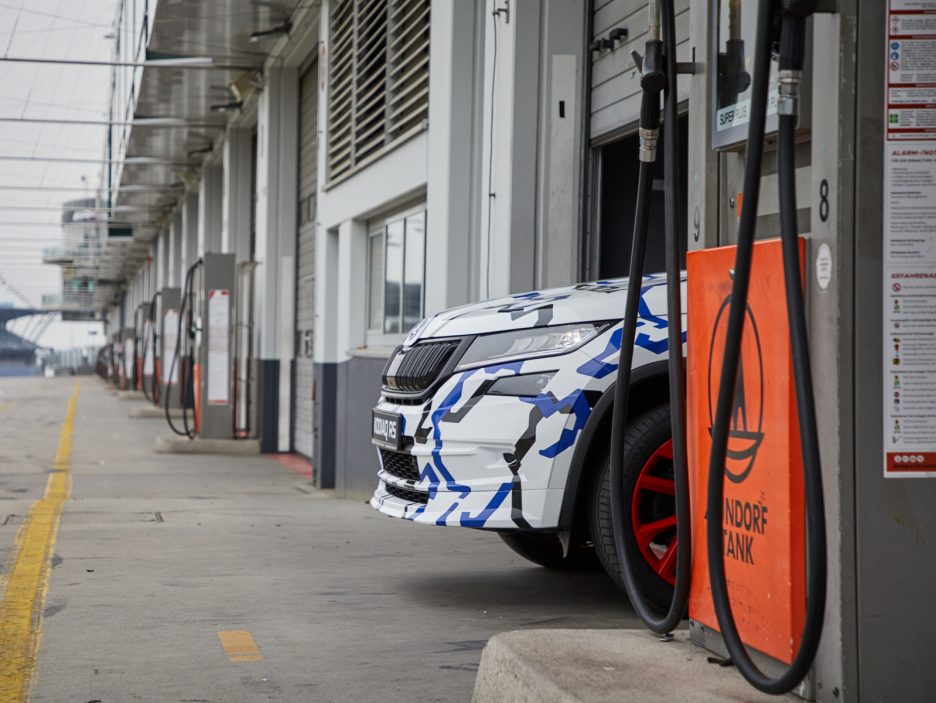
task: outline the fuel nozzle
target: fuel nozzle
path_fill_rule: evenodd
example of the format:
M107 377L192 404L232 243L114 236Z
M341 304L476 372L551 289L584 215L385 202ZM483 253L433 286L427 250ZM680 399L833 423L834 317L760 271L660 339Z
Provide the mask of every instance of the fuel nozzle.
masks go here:
M751 74L745 69L745 44L741 32L741 3L737 0L732 0L728 5L728 37L725 42L725 51L718 54L717 60L718 82L719 89L718 102L720 107L734 105L738 101L738 96L748 90L751 84Z
M805 20L816 11L816 0L783 0L780 8L781 16L779 50L779 59L778 82L779 86L778 115L796 116L799 112L800 86L802 81L805 50Z
M664 67L662 40L650 38L646 43L644 56L639 59L635 55L635 61L642 72L640 82L644 95L641 105L641 113L638 133L639 137L639 160L646 162L655 162L660 129L660 113L659 96L666 87L667 79Z

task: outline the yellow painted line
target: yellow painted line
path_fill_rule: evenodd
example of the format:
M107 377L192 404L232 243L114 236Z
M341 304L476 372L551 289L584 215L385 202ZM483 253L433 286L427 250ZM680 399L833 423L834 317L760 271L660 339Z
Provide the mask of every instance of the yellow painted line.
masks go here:
M217 633L222 646L230 661L235 663L259 661L264 659L259 649L250 632L246 630L241 630L237 631L221 631Z
M63 505L70 495L71 485L70 464L75 413L80 384L76 380L68 405L52 470L47 481L44 497L32 504L26 520L18 532L11 557L11 565L3 582L3 599L0 603L0 701L13 703L27 701L30 681L35 668L41 637L42 612L45 602L52 559Z

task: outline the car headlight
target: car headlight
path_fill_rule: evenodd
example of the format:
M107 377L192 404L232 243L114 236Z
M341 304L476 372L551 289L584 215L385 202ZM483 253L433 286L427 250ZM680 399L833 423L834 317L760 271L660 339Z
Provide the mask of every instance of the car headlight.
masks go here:
M460 370L513 360L524 359L562 354L573 350L588 342L606 329L612 323L578 323L574 324L517 330L480 336L473 341L460 359L456 370Z

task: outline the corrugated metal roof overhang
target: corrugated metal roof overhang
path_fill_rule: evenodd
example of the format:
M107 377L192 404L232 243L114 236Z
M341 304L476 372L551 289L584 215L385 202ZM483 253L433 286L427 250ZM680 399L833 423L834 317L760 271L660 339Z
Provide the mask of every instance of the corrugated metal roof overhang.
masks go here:
M135 113L136 118L164 116L183 118L197 124L190 127L157 128L139 127L131 129L126 156L147 156L172 161L175 165L125 164L120 175L120 186L169 186L179 183L182 173L187 167L177 162L199 162L197 152L207 149L224 129L225 116L211 110L211 106L233 102L234 98L227 86L253 65L259 71L274 40L250 43L251 32L271 29L286 22L301 1L269 2L264 0L160 0L156 9L148 52L152 55L211 57L218 64L239 66L234 70L206 69L144 68ZM151 214L134 216L132 220L153 222L165 208L174 205L176 194L169 190L163 194L120 190L115 201L119 205L149 208ZM133 244L116 247L118 262L111 260L109 269L130 273L122 263L132 265L140 260L142 252L156 230L141 228ZM205 127L206 122L217 126Z

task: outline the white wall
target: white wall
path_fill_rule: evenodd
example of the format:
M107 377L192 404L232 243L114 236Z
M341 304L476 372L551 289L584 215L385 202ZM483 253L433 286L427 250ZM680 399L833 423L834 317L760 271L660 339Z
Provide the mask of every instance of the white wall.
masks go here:
M237 264L249 260L250 255L251 202L253 195L251 191L254 156L252 152L252 129L236 128L226 132L223 146L221 248L222 253L234 253Z
M295 260L298 140L298 74L295 68L269 68L265 74L265 84L258 103L258 132L256 194L256 258L255 289L257 307L255 316L260 360L279 360L279 451L288 451L290 444L291 388L290 368L294 347Z

